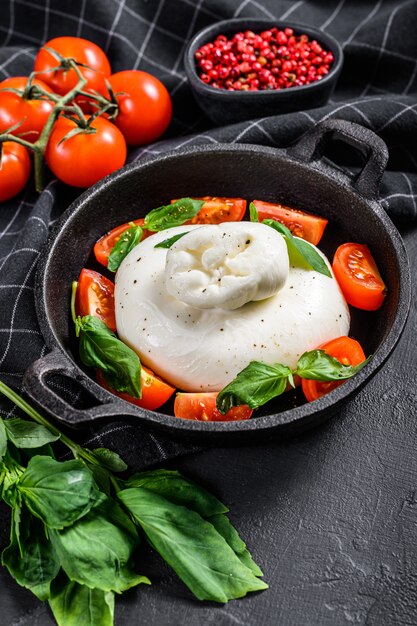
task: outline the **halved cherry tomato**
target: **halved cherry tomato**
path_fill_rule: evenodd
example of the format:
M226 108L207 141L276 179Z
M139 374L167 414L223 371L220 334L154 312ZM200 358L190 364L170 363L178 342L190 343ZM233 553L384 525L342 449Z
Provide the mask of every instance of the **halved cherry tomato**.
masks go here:
M363 362L366 358L364 351L358 341L346 336L341 336L330 341L318 347L323 350L328 354L334 357L345 365L349 365L356 366ZM323 382L312 380L302 379L301 383L303 392L308 401L316 400L341 385L345 381L335 381Z
M29 154L27 149L23 146L17 143L11 141L2 143L2 148L0 162L0 203L15 196L24 188L28 181L30 175L31 165Z
M216 399L219 392L183 393L178 392L176 396L174 404L174 413L176 417L192 420L203 421L232 421L245 420L250 418L253 412L247 405L242 405L232 408L223 416L216 407Z
M358 308L370 311L376 310L382 306L386 293L386 287L382 279L374 259L367 246L363 244L351 243L344 243L336 251L333 261L333 270L340 287L346 300L349 304Z
M157 376L150 370L146 368L142 365L141 370L142 394L142 399L135 398L126 393L116 391L109 386L100 370L96 371L96 380L100 385L115 395L137 406L150 410L155 410L161 406L171 397L176 389Z
M185 223L189 224L217 224L230 221L241 221L246 211L246 199L238 198L215 197L205 196L193 198L197 200L205 200L204 204L196 216ZM171 203L176 201L174 198Z
M22 135L24 139L33 142L37 140L54 106L54 102L46 99L25 99L17 93L1 90L8 89L14 89L23 93L26 87L28 81L28 77L10 77L0 83L0 132L5 132L11 127L22 121L21 125L11 132L15 135ZM33 79L31 85L39 87L48 92L52 91L47 84L37 79Z
M94 254L98 262L107 267L108 262L108 258L112 249L125 231L131 227L131 223L125 223L117 227L116 227L100 238L96 243L94 247ZM145 229L143 231L142 240L153 234L153 232ZM144 218L141 218L133 221L135 225L143 226L144 222Z
M114 284L99 273L89 269L84 268L81 272L78 281L75 306L77 315L83 316L88 315L92 315L101 319L112 331L116 331L114 296Z
M317 246L322 236L325 228L328 222L328 220L319 216L293 209L279 203L275 204L258 200L254 200L253 202L257 209L259 217L259 221L266 219L273 219L285 225L291 231L294 236L302 238Z

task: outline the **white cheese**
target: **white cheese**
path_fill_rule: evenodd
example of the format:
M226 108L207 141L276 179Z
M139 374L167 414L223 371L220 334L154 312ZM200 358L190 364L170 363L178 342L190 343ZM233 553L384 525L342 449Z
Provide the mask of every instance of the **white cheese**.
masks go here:
M132 250L120 266L116 276L115 298L117 331L121 339L137 352L143 363L169 382L186 391L216 391L224 387L253 359L269 364L280 363L293 367L302 353L336 337L348 334L350 321L348 308L336 281L311 270L290 266L288 279L276 294L261 300L249 302L235 309L215 308L204 309L191 306L166 291L165 270L168 249L153 247L158 243L179 233L210 227L184 225L149 237Z
M265 224L245 222L231 222L218 225L205 225L191 231L179 240L167 251L165 273L165 285L168 293L186 304L199 309L209 309L218 308L234 310L249 302L262 300L276 294L284 285L289 275L289 264L287 248L283 236Z

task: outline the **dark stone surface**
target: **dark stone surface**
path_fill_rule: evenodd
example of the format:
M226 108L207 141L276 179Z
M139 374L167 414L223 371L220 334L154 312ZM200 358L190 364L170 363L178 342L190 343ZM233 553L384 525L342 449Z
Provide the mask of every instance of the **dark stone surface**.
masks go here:
M221 606L196 603L184 587L150 551L145 550L141 570L150 576L154 586L133 590L117 600L115 626L132 626L139 623L151 626L201 626L209 624L220 626L252 625L261 626L411 626L417 623L416 529L417 525L417 435L415 422L417 414L417 358L415 336L417 320L416 296L414 287L414 299L404 335L386 365L362 391L329 422L307 435L284 443L269 442L255 447L216 448L170 464L209 487L230 506L232 520L247 542L270 585L270 590ZM53 621L47 608L13 582L3 568L0 574L0 623L9 626L53 626ZM417 262L417 230L410 229L404 234L412 268Z

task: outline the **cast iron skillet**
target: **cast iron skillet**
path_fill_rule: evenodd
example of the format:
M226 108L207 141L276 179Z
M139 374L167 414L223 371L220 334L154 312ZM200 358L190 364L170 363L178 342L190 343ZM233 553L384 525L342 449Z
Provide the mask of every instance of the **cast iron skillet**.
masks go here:
M405 324L410 302L410 280L406 253L398 232L377 200L379 183L389 156L384 142L370 130L344 120L329 120L316 126L289 149L281 150L252 145L222 144L185 148L154 158L133 163L111 175L84 193L62 216L45 246L37 271L36 300L39 324L51 353L34 363L26 372L25 385L29 396L61 422L76 428L112 419L116 416L168 432L170 436L184 440L196 439L231 443L245 439L251 441L274 432L295 432L323 421L353 394L382 366L397 342ZM348 241L365 242L370 247L388 287L388 294L382 308L376 313L354 311L351 332L363 345L366 353L375 356L360 373L326 396L312 403L303 403L301 391L288 393L259 410L258 417L247 421L209 423L173 418L172 406L158 412L143 410L120 399L100 387L80 364L70 316L70 285L84 266L95 268L92 253L93 243L105 232L122 223L136 218L178 196L239 196L281 202L328 217L329 226L320 246L331 257L338 244ZM350 144L364 154L364 165L356 178L323 159L324 150L334 139ZM91 395L90 408L76 409L61 398L48 386L48 378L56 374L62 374L76 381Z

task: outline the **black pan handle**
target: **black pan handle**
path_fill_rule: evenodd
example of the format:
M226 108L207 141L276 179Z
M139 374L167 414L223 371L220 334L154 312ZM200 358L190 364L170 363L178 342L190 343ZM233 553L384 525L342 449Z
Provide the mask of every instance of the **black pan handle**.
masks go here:
M32 399L58 421L70 427L90 426L92 423L103 422L111 418L135 414L127 403L114 396L109 400L109 393L97 385L86 375L74 365L60 350L56 349L47 355L36 361L26 370L24 378L24 387L31 399ZM94 407L83 409L75 408L54 392L48 384L48 378L57 374L63 375L78 383L85 391L89 392L97 403Z
M362 195L369 199L378 199L380 182L388 161L389 156L387 147L384 141L370 129L355 123L339 119L329 119L319 123L305 133L297 143L288 149L289 154L298 159L309 163L320 160L329 142L337 139L352 146L365 155L366 161L358 176L352 182L354 189Z

